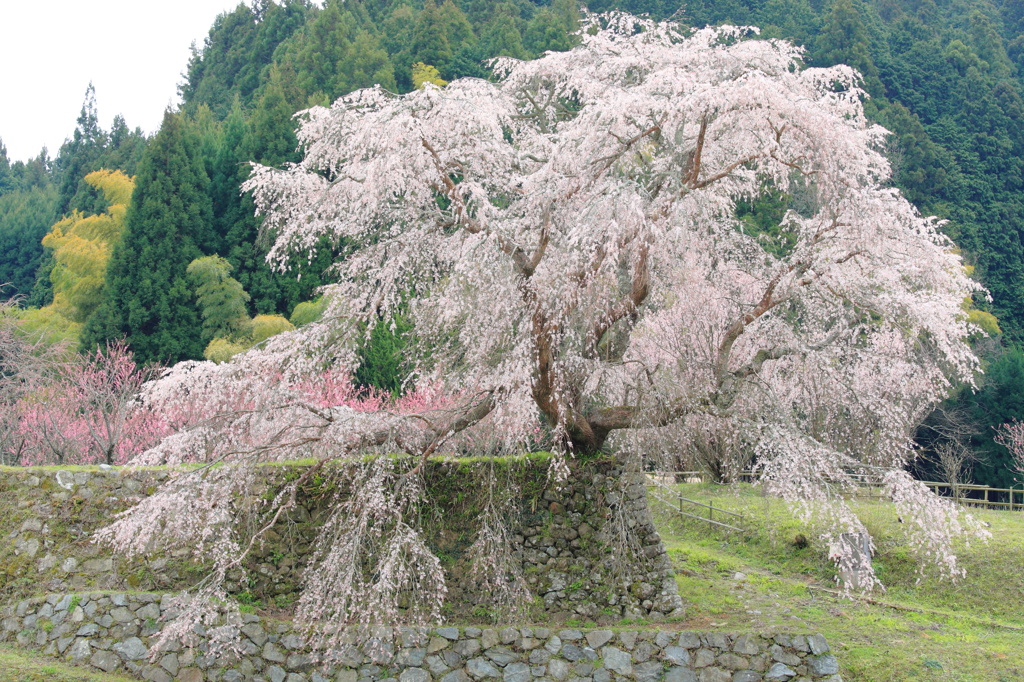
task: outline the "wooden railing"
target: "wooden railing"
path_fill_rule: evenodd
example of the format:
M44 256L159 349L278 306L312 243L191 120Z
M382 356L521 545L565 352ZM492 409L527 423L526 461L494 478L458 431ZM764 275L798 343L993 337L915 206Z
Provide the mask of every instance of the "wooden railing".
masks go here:
M1006 510L1010 511L1024 510L1024 489L1005 489L973 484L954 484L925 481L923 483L940 495L947 497L951 497L957 502L964 505ZM1004 498L1006 499L991 499L994 497ZM971 495L984 495L978 497Z
M931 481L921 481L941 496L951 498L961 505L982 507L990 509L1014 511L1024 511L1024 487L1017 489L1012 488L1006 489L973 484L953 484ZM680 482L697 483L706 481L708 477L703 471L658 471L647 473L652 485ZM859 498L885 498L879 491L879 484L872 476L854 474L850 477L858 482L861 490L854 495ZM757 476L753 471L743 471L737 477L739 481L748 482L756 480Z
M685 497L676 490L669 487L670 483L674 484L678 476L689 482L694 482L689 474L699 475L699 472L649 472L647 486L653 489L649 493L653 498L670 508L675 513L733 531L743 532L743 529L723 522L714 520L714 513L724 514L737 519L740 523L745 519L744 515L714 506L712 499L707 504ZM707 517L690 512L684 510L684 504L707 509ZM662 479L669 476L673 476L671 482L667 482ZM675 497L675 502L669 501Z

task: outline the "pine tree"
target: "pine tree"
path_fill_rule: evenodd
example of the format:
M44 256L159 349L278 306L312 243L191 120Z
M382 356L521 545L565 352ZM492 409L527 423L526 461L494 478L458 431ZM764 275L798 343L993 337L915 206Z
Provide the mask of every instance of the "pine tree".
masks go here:
M165 114L161 128L147 149L141 161L123 238L115 248L107 270L104 300L88 321L82 336L82 346L86 349L120 337L126 338L140 363L154 361L169 363L202 357L203 343L199 334L200 318L186 274L188 263L202 255L199 245L211 240L212 206L208 191L209 182L202 164L194 133L182 115L169 111Z

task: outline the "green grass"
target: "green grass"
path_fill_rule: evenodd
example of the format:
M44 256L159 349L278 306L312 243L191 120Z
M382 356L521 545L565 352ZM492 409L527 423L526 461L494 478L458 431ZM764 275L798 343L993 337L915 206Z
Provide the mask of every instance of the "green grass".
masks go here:
M958 556L969 574L956 584L920 574L903 538L904 525L899 523L892 505L866 501L851 502L873 536L878 550L873 562L887 590L869 595L883 605L832 595L835 572L824 547L815 542L816 530L794 517L784 503L761 496L759 490L750 486L679 485L686 497L745 514L743 534L718 529L706 523L672 514L661 502L650 499L659 530L676 567L680 592L689 607L684 629L736 632L821 632L828 639L841 663L844 680L882 681L887 680L1024 680L1024 514L978 510L975 515L991 525L992 539L987 545L975 543L958 547ZM793 541L799 533L812 541L808 547L798 548ZM746 574L747 580L733 579L737 571Z
M32 652L28 652L0 644L0 678L5 682L134 682L134 678L106 674L65 664Z

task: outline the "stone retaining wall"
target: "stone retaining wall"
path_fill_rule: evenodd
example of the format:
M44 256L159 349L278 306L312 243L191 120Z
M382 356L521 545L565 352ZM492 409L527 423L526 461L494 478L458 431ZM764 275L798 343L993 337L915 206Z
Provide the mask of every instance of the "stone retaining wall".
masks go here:
M642 475L626 473L613 459L577 464L568 484L557 489L547 485L547 461L529 457L506 464L524 487L512 538L527 581L538 598L535 615L554 622L576 619L604 625L641 617L655 621L684 616L671 565L647 508ZM191 586L200 570L180 548L161 555L128 561L89 541L93 532L138 498L146 496L175 473L165 470L125 470L115 467L77 467L62 470L0 467L0 498L18 500L17 508L0 514L0 536L10 540L6 548L0 546L0 592L22 597L46 591L56 593L97 590L172 591ZM246 590L277 608L295 601L312 542L326 512L316 499L302 499L298 508L281 519L267 542L250 556L247 586L233 585L235 592ZM464 501L480 494L472 463L432 462L426 473L428 485L439 487L439 514L425 514L426 518L452 518L454 527L424 529L426 537L440 557L458 557L471 542L478 521ZM457 559L446 559L451 616L464 621L488 619L489 596L464 580L469 568ZM624 567L614 564L623 555L611 547L623 523L644 562ZM285 477L299 466L268 467L268 477Z
M127 672L152 682L243 682L534 682L762 682L827 680L839 682L838 665L822 635L776 636L769 640L753 635L659 631L615 631L608 629L489 628L467 627L415 628L365 628L361 643L345 647L335 668L316 669L302 639L288 624L265 621L253 614L245 614L240 633L244 655L235 661L211 656L206 641L191 649L177 648L163 652L150 661L150 645L169 606L167 596L153 593L87 593L78 595L58 594L24 600L3 610L0 625L0 642L12 642L108 672Z

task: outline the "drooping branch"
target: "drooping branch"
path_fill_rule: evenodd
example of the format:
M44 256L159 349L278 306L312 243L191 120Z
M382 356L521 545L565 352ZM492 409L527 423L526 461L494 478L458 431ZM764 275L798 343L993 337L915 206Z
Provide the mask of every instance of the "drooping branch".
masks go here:
M632 275L630 293L612 305L604 315L598 315L587 338L587 345L584 351L584 356L590 358L596 358L601 344L607 333L616 323L624 318L628 319L630 328L634 325L639 317L639 309L650 293L650 275L649 258L650 248L647 243L640 243ZM621 350L614 359L621 359Z

